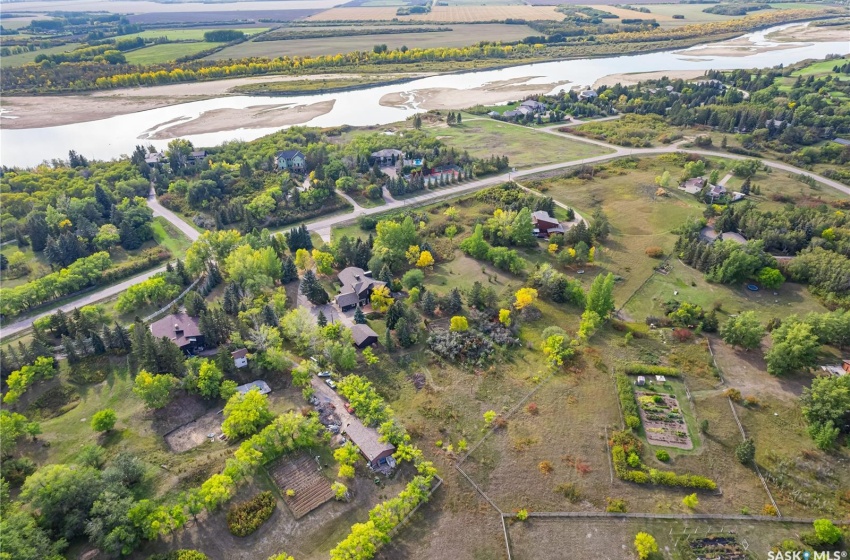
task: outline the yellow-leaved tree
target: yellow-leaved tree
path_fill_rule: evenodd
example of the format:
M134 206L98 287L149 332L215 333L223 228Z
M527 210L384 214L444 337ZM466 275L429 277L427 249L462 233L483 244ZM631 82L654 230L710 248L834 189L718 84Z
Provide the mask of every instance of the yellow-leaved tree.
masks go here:
M522 309L530 305L533 305L537 299L538 295L537 289L525 287L518 290L515 294L515 298L514 307L517 309Z

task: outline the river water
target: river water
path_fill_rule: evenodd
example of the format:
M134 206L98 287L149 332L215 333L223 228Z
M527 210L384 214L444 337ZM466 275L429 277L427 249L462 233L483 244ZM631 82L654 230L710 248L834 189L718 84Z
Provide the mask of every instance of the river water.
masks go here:
M346 124L358 126L384 124L399 121L420 110L416 107L391 107L379 105L379 100L387 94L434 88L472 89L491 82L528 77L528 83L546 84L567 81L572 82L566 87L590 85L608 74L659 71L762 68L850 52L850 42L795 43L793 48L760 52L747 56L701 56L699 51L707 45L699 45L677 53L669 51L646 54L540 63L494 70L427 77L406 83L338 93L285 97L228 96L175 105L89 122L54 127L11 130L0 130L0 163L9 166L30 166L55 158L65 158L71 149L91 159L112 159L130 153L136 144L150 144L163 149L168 140L151 141L146 138L153 131L196 118L205 111L265 105L308 104L334 99L336 103L330 112L312 119L308 125L324 127ZM240 129L185 136L197 146L213 146L228 140L251 140L275 131L278 127L262 129ZM796 24L778 26L742 36L757 46L772 44L765 39L767 34Z

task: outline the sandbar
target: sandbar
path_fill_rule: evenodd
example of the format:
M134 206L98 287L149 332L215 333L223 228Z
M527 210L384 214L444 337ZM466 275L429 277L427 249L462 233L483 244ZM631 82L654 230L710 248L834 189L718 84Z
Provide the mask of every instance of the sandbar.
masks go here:
M674 80L678 79L685 80L695 79L705 75L705 70L672 70L668 71L659 71L636 73L617 73L608 75L598 79L593 85L594 89L604 86L610 87L619 83L624 86L630 86L648 80L658 80L664 77Z
M169 139L189 135L217 132L224 130L267 128L280 127L305 123L319 116L329 113L333 108L336 100L329 100L306 105L294 105L290 104L253 106L242 109L229 108L212 110L201 113L199 117L163 128L149 135L149 139L158 140Z
M428 110L438 110L461 109L480 104L487 105L512 101L530 95L547 93L560 86L566 85L570 81L565 81L543 84L531 84L526 82L534 77L524 77L493 82L475 88L463 90L452 88L432 88L385 94L378 103L383 106L402 108L410 108L417 107Z

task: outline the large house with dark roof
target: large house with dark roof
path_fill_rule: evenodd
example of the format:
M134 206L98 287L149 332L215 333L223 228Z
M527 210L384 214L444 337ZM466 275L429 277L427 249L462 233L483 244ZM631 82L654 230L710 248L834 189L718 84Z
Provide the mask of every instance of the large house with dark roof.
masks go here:
M285 170L299 172L303 172L306 168L306 158L300 150L286 150L277 153L275 157L278 170Z
M338 278L342 285L340 289L340 293L335 297L335 301L341 310L344 311L355 308L359 305L367 305L373 290L378 287L386 285L385 283L372 278L371 272L357 267L348 267L339 272Z
M191 353L204 350L204 336L201 332L199 326L199 319L188 315L184 312L168 315L150 325L150 330L154 337L159 338L168 338L179 348L184 352Z

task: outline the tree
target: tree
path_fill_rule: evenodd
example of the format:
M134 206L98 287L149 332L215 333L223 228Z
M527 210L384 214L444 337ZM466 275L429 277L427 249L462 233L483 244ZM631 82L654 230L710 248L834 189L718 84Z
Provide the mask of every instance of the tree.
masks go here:
M835 526L831 520L827 519L818 519L813 522L814 534L815 538L821 543L827 545L833 545L838 543L843 537L841 529Z
M460 249L465 253L473 258L481 260L486 258L491 246L484 240L483 227L481 224L477 224L471 236L461 242Z
M425 277L423 271L416 269L412 269L407 271L402 278L402 285L409 290L415 287L418 287L423 285Z
M693 510L698 506L699 502L696 492L691 494L687 495L683 498L682 502L688 509Z
M334 256L330 253L320 251L316 249L313 249L312 254L312 258L315 263L319 273L326 276L333 273L333 268Z
M772 289L778 289L784 283L785 279L779 270L771 267L764 267L758 272L757 279L765 288Z
M216 363L210 360L204 360L201 364L198 370L198 391L205 399L213 399L219 397L220 393L220 387L224 377L223 373Z
M749 350L750 349L758 348L762 339L765 335L765 329L754 312L748 311L731 318L720 328L720 337L728 344Z
M740 463L746 465L752 462L755 456L755 446L753 438L748 438L736 446L735 453L736 457Z
M108 432L113 429L117 420L117 416L114 410L110 409L104 409L95 413L92 418L91 423L92 429L98 432Z
M543 352L552 367L559 367L575 355L575 346L568 342L566 338L563 334L553 334L546 337L541 346Z
M222 504L230 499L235 491L235 486L231 477L221 474L215 474L202 484L200 492L200 496L203 501L206 508L210 510L215 510Z
M253 434L272 420L273 416L268 407L268 397L259 393L258 389L254 388L244 394L235 394L228 401L224 409L225 420L222 424L222 431L227 437L235 439Z
M521 309L534 304L538 296L538 292L536 289L526 287L518 290L515 294L515 298L514 307L517 309Z
M34 509L39 510L40 525L48 529L56 536L70 539L82 535L85 522L102 486L100 472L90 467L73 466L62 464L49 464L43 466L27 478L22 488L21 497Z
M46 247L48 238L50 234L50 229L45 217L44 212L38 211L32 211L27 218L27 229L30 236L30 240L33 251L38 252L44 251Z
M634 546L640 560L645 560L658 551L658 546L654 536L644 532L640 532L635 536Z
M371 304L373 309L379 312L386 312L394 301L387 286L379 286L373 290L370 299Z
M612 272L605 275L599 274L592 283L586 299L586 309L594 312L601 318L606 318L609 314L615 310L615 306L613 296L613 289L615 280Z
M355 324L367 324L367 320L364 313L358 305L355 311L353 318Z
M436 310L437 304L437 299L435 295L430 291L426 291L422 298L421 305L423 313L429 317L433 316Z
M178 383L177 379L171 374L160 374L154 375L145 370L141 370L136 377L133 392L142 399L148 408L157 409L165 407L171 400L172 396L172 392L176 387Z
M298 270L293 260L289 255L283 260L282 265L281 282L285 284L293 281L298 279Z
M671 184L672 180L669 171L665 171L660 176L656 176L655 181L656 185L663 188L668 188Z
M367 347L362 351L362 355L366 364L371 365L376 365L380 361L378 357L371 348Z
M435 261L430 251L425 250L420 253L415 265L418 268L429 268L433 267Z
M534 227L530 211L528 207L523 207L518 212L511 225L511 239L514 244L521 246L537 246L537 240L533 232Z
M306 296L309 301L315 305L323 305L329 302L329 296L326 290L321 285L312 270L307 270L307 271L302 278L300 289L301 293Z
M47 532L40 527L31 512L21 507L16 503L10 503L8 497L3 497L4 509L0 518L0 548L3 552L3 558L19 560L61 560L66 557L60 553L68 545L64 539L52 540Z
M765 356L768 374L781 375L811 368L816 362L820 345L817 338L813 333L810 325L800 322L786 322L772 332L773 345Z
M469 328L467 318L463 316L455 316L451 318L450 325L450 331L455 332L466 332Z
M810 388L804 388L800 399L802 414L808 425L810 434L820 449L828 449L832 447L840 432L838 426L846 426L850 420L850 376L830 377L815 377Z
M39 424L35 422L30 422L24 415L4 409L0 410L0 457L4 457L10 455L14 450L19 440L26 435L36 435L41 432Z
M506 327L510 326L512 321L511 318L511 311L508 309L499 309L499 322Z

